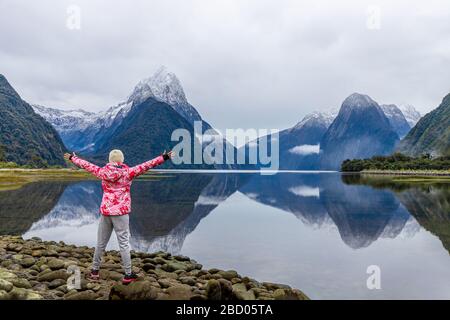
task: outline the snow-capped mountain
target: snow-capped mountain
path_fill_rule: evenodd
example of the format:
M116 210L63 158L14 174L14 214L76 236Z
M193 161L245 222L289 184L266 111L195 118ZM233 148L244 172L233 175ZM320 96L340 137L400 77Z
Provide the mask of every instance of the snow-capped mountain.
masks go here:
M396 105L392 104L387 104L389 105L380 105L384 113L388 119L391 125L394 129L401 139L402 138L408 133L411 128L404 115L402 112Z
M339 110L332 109L332 110L325 112L319 112L315 111L306 115L302 120L289 130L292 132L304 127L305 126L313 126L319 124L324 125L327 127L329 127L337 115L338 111Z
M402 112L411 128L414 127L421 117L421 116L420 112L415 109L414 106L407 104L403 104L398 106L399 108Z
M107 110L103 112L98 113L96 118L93 124L98 127L104 126L105 127L110 127L115 120L125 118L129 111L130 111L133 104L133 100L128 102L123 102L118 104L118 105L111 107Z
M80 109L76 110L62 110L54 108L45 107L40 105L32 105L35 112L51 123L58 132L62 132L74 130L74 128L78 129L84 129L88 127L93 121L97 114L92 112L88 112L84 110Z
M302 120L292 127L284 130L279 131L278 135L279 159L279 168L285 170L303 170L318 169L319 143L325 133L337 114L337 110L332 110L325 112L319 112L315 111L304 116ZM261 141L272 146L272 141L271 137L261 137L241 147L239 152L245 152L247 156L250 150L258 147Z
M124 102L109 108L107 110L96 113L86 111L82 109L72 110L63 110L36 105L32 105L34 111L40 115L51 124L57 130L68 149L78 151L90 151L95 145L95 139L98 135L100 130L109 128L114 122L119 123L128 113L131 110L132 102Z
M188 102L181 83L174 73L169 72L166 67L161 66L152 76L140 81L135 87L127 101L138 104L151 97L170 105L181 115L187 120L192 123L195 121L200 121L202 120L196 109Z
M68 149L78 151L93 151L96 146L96 142L102 136L105 131L113 131L111 127L120 125L121 121L127 116L133 106L139 105L147 99L150 98L166 103L170 106L181 116L193 124L194 121L202 121L201 117L193 106L189 104L183 89L181 83L174 73L169 72L166 67L160 67L152 76L139 82L125 101L100 112L89 112L82 109L72 110L64 110L46 107L39 105L32 105L33 109L53 126L57 130ZM203 121L205 129L211 128L209 124Z
M321 166L324 169L339 169L341 164L345 159L368 158L377 155L383 155L391 153L399 139L398 135L394 130L379 104L366 95L355 93L345 99L341 107L338 115L326 132L320 142Z

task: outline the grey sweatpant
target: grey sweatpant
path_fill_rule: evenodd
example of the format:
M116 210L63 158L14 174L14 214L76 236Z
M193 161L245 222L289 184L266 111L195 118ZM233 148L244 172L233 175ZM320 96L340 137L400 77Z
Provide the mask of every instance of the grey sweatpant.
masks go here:
M99 270L101 264L101 260L111 235L113 229L115 231L119 245L122 261L123 268L126 274L131 274L131 261L129 239L130 234L129 229L129 214L119 216L107 216L101 215L98 227L97 244L94 255L92 269Z

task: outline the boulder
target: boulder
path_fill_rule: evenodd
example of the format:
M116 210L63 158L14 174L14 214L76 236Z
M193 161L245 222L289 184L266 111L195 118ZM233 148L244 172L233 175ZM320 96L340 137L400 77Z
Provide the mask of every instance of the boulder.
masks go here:
M114 285L111 289L109 295L109 300L153 300L157 298L160 290L151 285L151 282L147 281L137 281L127 285L119 284Z
M287 285L275 283L267 282L263 282L262 285L268 289L272 291L273 291L277 289L291 289L291 287Z
M32 255L34 257L40 257L44 255L44 250L38 249L36 250L32 250L31 256Z
M2 279L0 279L0 291L4 291L8 292L12 290L13 288L13 284L10 282L6 280Z
M0 301L3 300L8 300L9 296L7 291L3 290L0 289Z
M19 264L23 267L28 268L35 264L36 260L32 257L26 257L22 259L19 262Z
M42 300L43 298L41 295L34 291L22 288L13 288L8 294L7 299L10 300Z
M219 281L217 280L212 279L207 282L206 289L206 294L208 299L213 300L221 300L222 296L221 289L221 285Z
M167 262L164 258L160 257L155 257L153 260L154 263L156 264L160 264L162 265L166 263Z
M43 283L36 283L38 284L34 285L32 289L35 291L47 291L48 289L48 288L47 284Z
M94 300L98 298L100 296L94 292L90 290L85 290L87 291L82 291L74 293L70 292L68 294L64 295L64 299L67 300Z
M91 290L95 291L95 292L100 290L101 289L101 285L97 283L87 283L86 288Z
M53 259L49 259L49 261L47 263L50 269L54 270L58 270L63 268L65 267L65 263L64 261L60 259L52 258Z
M50 282L56 279L62 279L67 280L70 275L64 270L56 270L54 271L42 272L38 275L37 280L41 282L44 281Z
M48 285L49 288L52 289L65 285L66 285L66 280L62 279L55 279L51 281Z
M102 269L99 271L100 279L119 281L123 278L123 274L120 273L116 271L110 271Z
M233 291L233 295L236 299L241 300L256 300L256 298L253 291L248 291L244 283L237 283L232 285Z
M0 268L0 279L1 279L5 280L10 281L17 278L17 277L18 276L11 272L6 269Z
M229 281L225 279L220 279L217 281L219 281L221 289L221 300L231 300L234 298L233 294L233 290L232 283Z
M220 271L216 274L219 274L223 279L230 280L234 278L238 278L239 276L237 272L233 270L229 270L227 271Z
M185 263L177 261L168 261L160 268L163 269L165 271L169 272L173 272L177 270L184 270L184 271L188 270L188 266Z
M168 278L164 278L157 280L157 281L161 288L167 288L176 284L178 284L178 282L176 280Z
M286 289L277 289L273 292L273 296L275 300L308 300L308 299L300 290Z
M180 255L175 255L172 257L176 260L181 261L190 261L190 258L186 256Z
M43 256L52 257L56 257L58 256L58 252L55 250L51 250L52 249L48 250L45 250L42 254Z
M123 276L123 274L115 271L110 271L109 274L109 279L116 281L122 280Z
M152 263L145 263L142 267L142 269L146 272L150 271L148 270L153 270L155 269L155 265Z
M168 299L171 300L190 300L193 295L192 291L190 286L182 284L178 284L167 288L166 292L168 295Z
M15 278L17 279L12 279L11 282L15 287L29 289L32 287L30 283L27 279L21 278Z
M182 277L179 277L178 279L182 284L191 285L189 286L194 286L196 283L196 279L193 277L186 276Z

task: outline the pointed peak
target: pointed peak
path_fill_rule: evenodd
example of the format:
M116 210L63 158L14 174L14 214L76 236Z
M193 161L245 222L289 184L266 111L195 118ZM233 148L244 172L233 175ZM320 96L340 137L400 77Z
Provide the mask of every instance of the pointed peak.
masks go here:
M17 98L21 98L11 85L3 74L0 74L0 94L2 94L10 96Z
M183 89L181 83L174 73L168 71L167 67L161 65L153 74L152 76L142 80L138 83L129 97L127 101L141 102L150 97L152 97L163 102L165 102L171 105L183 105L188 103Z
M368 110L373 108L378 110L379 113L383 113L381 108L376 101L375 101L367 95L358 93L353 93L344 100L339 111L339 116L342 114L347 114L356 111Z
M414 106L410 104L402 104L398 105L399 108L405 117L407 121L411 127L414 127L415 125L421 117L421 116L420 112L416 110Z
M362 106L364 105L371 104L375 103L375 101L371 99L368 95L364 94L357 93L353 93L344 100L343 105L346 104L346 105L350 104L358 106Z

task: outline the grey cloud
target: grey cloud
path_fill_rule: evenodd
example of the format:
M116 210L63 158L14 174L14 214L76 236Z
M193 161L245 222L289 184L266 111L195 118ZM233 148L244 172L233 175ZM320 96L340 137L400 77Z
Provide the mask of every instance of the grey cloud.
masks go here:
M177 1L100 1L0 0L0 73L5 74L23 97L30 102L66 108L82 107L88 110L100 110L123 100L141 78L147 77L160 65L165 65L180 78L190 101L209 122L220 128L254 127L283 128L293 125L310 111L338 107L345 97L355 91L369 94L380 103L411 103L424 113L437 106L443 96L449 92L450 74L446 71L450 61L450 3L446 1L339 1L243 1L239 0ZM66 8L72 4L80 5L82 22L80 32L66 29ZM381 30L366 29L367 10L368 5L378 5L381 10Z

